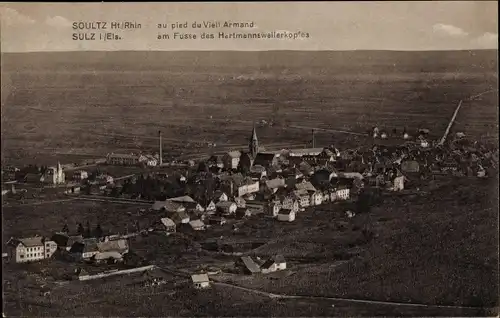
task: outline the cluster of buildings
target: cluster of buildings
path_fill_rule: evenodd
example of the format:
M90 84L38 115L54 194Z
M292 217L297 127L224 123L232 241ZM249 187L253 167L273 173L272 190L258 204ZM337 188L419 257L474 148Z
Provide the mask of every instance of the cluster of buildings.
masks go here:
M159 165L160 161L158 155L133 154L109 153L106 157L106 163L110 165L116 165L131 166L144 165L150 167L154 167Z
M17 263L24 263L40 261L51 258L57 251L60 256L69 258L75 261L84 261L97 263L108 262L119 262L123 261L123 256L129 251L128 240L118 236L108 236L101 238L85 238L81 235L72 236L65 233L56 233L50 238L39 236L24 238L11 238L7 243L7 257L9 261Z

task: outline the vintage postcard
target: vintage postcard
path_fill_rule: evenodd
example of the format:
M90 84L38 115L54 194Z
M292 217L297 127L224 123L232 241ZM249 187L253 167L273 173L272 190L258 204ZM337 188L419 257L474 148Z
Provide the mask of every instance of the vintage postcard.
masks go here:
M272 317L405 316L495 317L499 316L498 102L498 3L494 1L341 1L337 2L1 3L1 102L3 315L8 317L35 316L64 317Z

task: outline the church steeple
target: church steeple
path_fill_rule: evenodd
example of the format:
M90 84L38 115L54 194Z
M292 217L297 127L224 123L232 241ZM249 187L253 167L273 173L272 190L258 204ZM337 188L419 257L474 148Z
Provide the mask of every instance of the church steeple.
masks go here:
M249 150L252 157L255 158L255 157L259 151L258 137L257 139L257 137L255 124L254 122L252 133L249 144Z

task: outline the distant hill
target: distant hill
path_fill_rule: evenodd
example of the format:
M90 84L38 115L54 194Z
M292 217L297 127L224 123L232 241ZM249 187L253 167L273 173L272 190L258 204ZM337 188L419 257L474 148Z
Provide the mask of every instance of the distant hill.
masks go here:
M282 72L309 71L328 73L358 72L363 73L405 72L489 72L497 70L497 50L477 50L475 51L320 51L265 51L259 52L237 51L141 51L89 52L47 52L25 53L2 53L2 69L6 71L41 71L45 70L58 71L117 71L121 70L138 71L159 71L164 70L177 71L188 70L192 71L245 69Z

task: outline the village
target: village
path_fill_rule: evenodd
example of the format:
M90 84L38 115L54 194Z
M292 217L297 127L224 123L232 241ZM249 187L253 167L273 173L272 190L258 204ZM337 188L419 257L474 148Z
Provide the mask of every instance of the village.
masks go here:
M175 274L190 277L193 288L207 288L223 271L241 274L262 275L288 270L287 260L280 252L264 257L252 256L245 252L263 244L261 238L245 236L244 226L254 220L267 223L276 221L275 227L283 226L315 213L338 215L347 221L369 212L370 206L385 195L408 195L426 191L428 181L443 178L487 178L495 175L498 167L498 152L466 137L464 133L457 133L445 143L431 140L428 129L420 129L412 137L408 131L387 133L374 127L368 138L373 139L372 146L353 149L338 149L334 146L268 151L259 142L257 129L254 124L249 140L248 149L235 150L197 162L163 163L161 132L159 136L159 155L110 154L105 158L75 168L26 166L21 168L8 167L2 169L3 188L2 193L3 205L18 201L35 200L22 185L32 184L54 195L122 204L141 204L140 208L132 208L126 213L135 217L136 222L122 231L111 233L97 224L94 229L90 224L61 224L61 229L53 229L53 236L12 237L4 244L3 261L9 263L34 263L54 258L76 264L76 271L65 276L66 280L86 280L140 272L150 272L158 267ZM200 248L227 256L234 262L234 267L200 264L189 271L168 268L155 262L155 256L146 257L133 247L146 237L159 235L173 241L188 239ZM115 176L100 171L103 167L134 168L139 172L124 176ZM148 274L143 282L144 286L154 286L167 283L163 278ZM363 228L363 237L368 240L375 234Z

